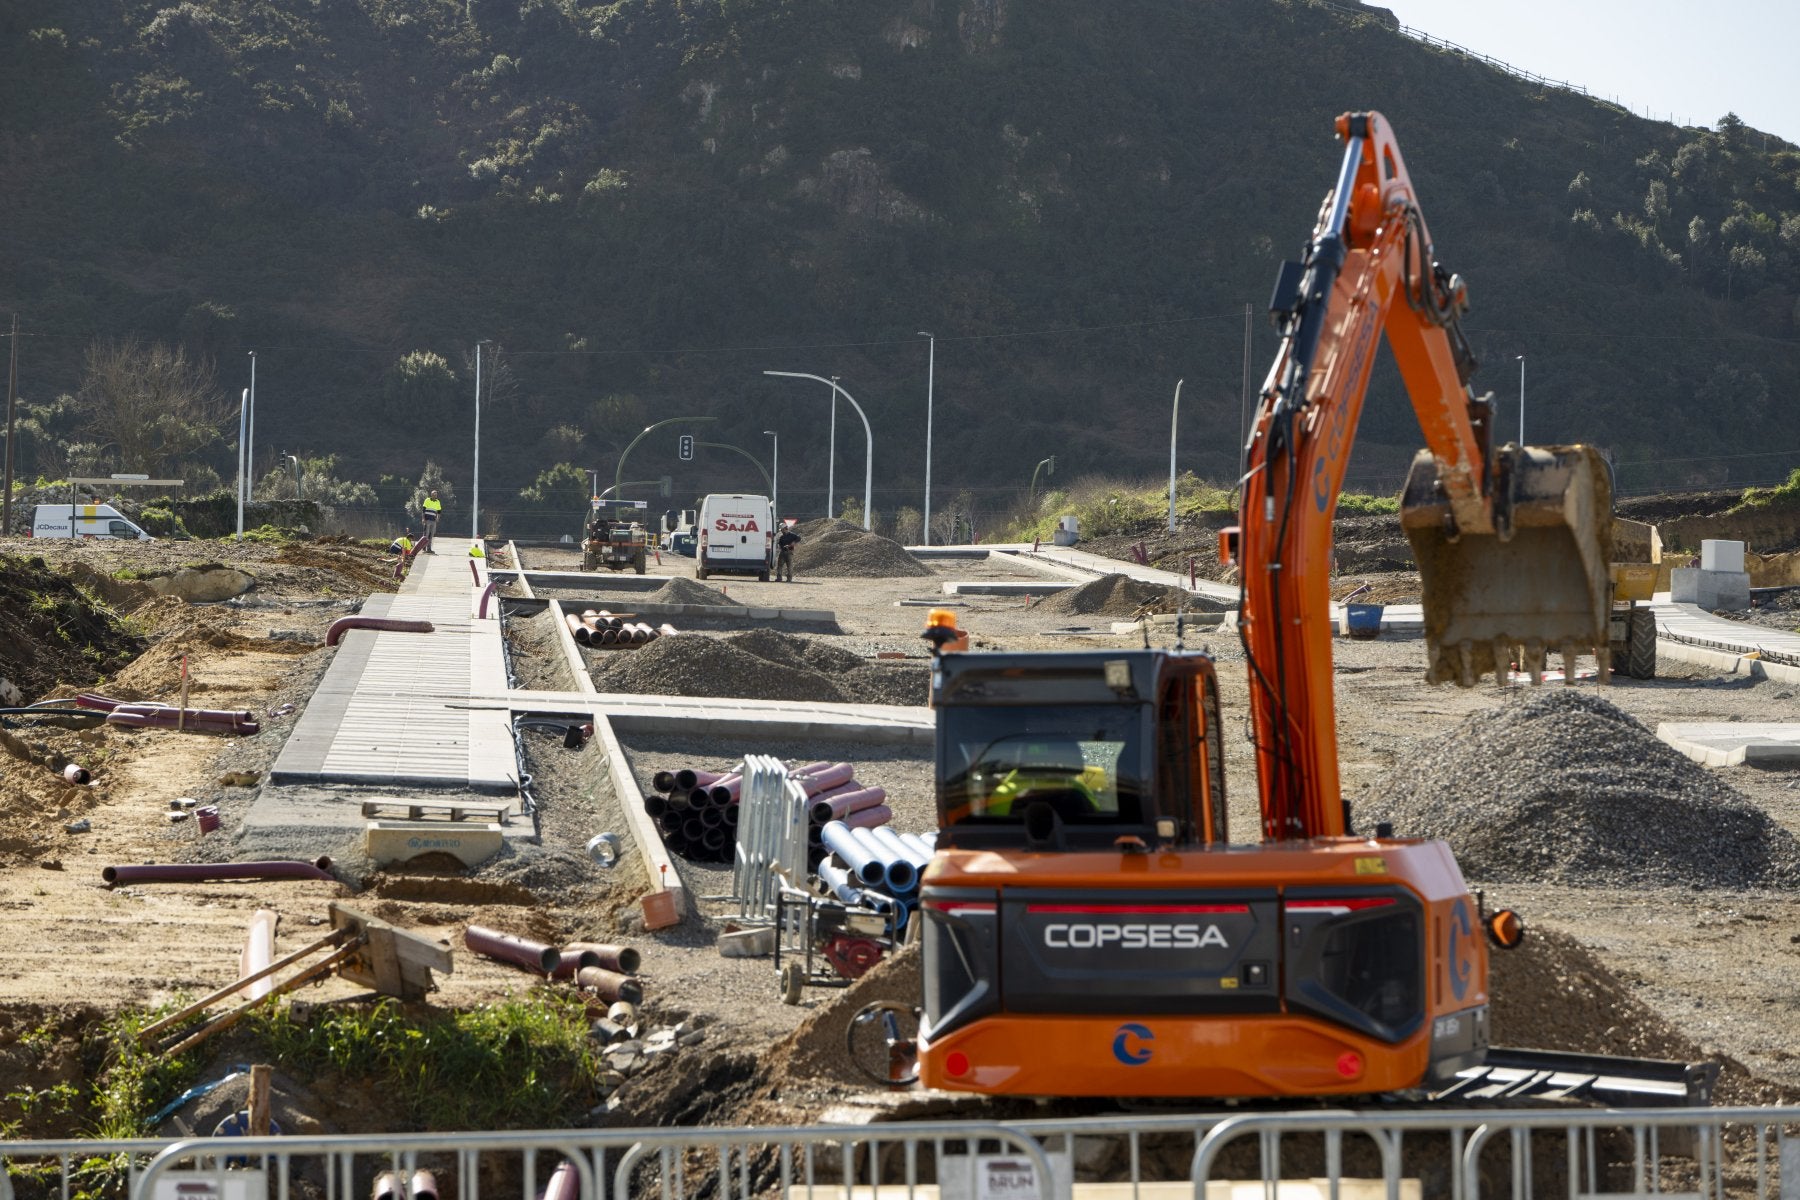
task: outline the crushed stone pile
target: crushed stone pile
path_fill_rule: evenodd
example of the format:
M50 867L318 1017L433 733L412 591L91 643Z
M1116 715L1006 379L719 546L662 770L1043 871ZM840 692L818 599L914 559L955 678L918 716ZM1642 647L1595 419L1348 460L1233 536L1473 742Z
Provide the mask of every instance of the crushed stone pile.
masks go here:
M1222 612L1227 606L1209 597L1171 586L1145 582L1121 573L1102 576L1085 584L1049 595L1033 605L1032 611L1057 615L1077 615L1127 619L1153 613L1198 612Z
M927 576L932 574L931 570L905 550L899 543L837 518L822 518L796 525L794 530L802 539L794 549L793 562L796 575L869 578Z
M731 606L735 602L717 590L683 577L673 577L658 590L646 596L647 601L660 604L676 604L722 606Z
M929 686L928 669L918 664L874 663L817 639L761 629L721 636L686 633L658 639L629 655L612 658L593 671L596 687L603 692L798 701L925 705Z
M1589 692L1560 688L1536 691L1465 719L1449 736L1415 742L1413 756L1359 796L1355 808L1359 828L1390 820L1397 835L1441 838L1448 842L1467 877L1484 882L1547 882L1584 886L1800 887L1800 842L1739 792L1665 744L1631 716Z

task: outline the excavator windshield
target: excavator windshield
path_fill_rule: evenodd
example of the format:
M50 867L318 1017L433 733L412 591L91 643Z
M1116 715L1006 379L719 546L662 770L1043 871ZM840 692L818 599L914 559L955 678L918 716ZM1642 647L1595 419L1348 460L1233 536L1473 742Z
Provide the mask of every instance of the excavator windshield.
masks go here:
M1019 824L1032 805L1044 804L1067 826L1137 824L1141 822L1142 798L1148 777L1139 705L1045 707L1011 705L950 707L939 714L942 761L941 824L947 827L967 822Z

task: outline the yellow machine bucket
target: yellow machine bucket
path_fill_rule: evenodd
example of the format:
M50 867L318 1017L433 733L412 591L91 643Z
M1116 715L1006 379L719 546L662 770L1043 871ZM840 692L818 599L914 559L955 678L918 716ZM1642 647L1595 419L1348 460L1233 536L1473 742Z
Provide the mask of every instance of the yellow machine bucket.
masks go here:
M1426 450L1415 457L1402 500L1401 520L1420 570L1430 681L1472 686L1490 672L1502 683L1512 662L1539 683L1547 654L1561 653L1566 680L1573 680L1577 655L1594 655L1603 679L1609 671L1611 488L1607 468L1597 452L1587 446L1507 447L1496 454L1494 529L1483 533L1459 528L1433 456Z

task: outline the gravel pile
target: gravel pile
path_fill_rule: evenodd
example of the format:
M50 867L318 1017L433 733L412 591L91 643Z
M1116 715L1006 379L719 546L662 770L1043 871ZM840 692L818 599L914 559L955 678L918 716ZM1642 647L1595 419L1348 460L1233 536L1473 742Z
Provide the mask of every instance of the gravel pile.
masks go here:
M1442 838L1449 843L1467 877L1481 881L1558 883L1587 886L1800 887L1800 843L1736 790L1663 743L1630 715L1590 693L1559 688L1537 691L1467 718L1447 737L1426 739L1377 787L1366 789L1355 807L1360 828L1391 820L1397 835Z
M601 692L743 698L811 702L838 702L925 705L928 696L928 669L922 664L874 663L820 640L760 629L723 636L688 634L658 639L627 657L615 658L596 669L593 678Z
M796 525L795 532L802 538L792 554L796 575L876 578L932 575L931 570L891 539L869 532L838 518L823 518Z
M660 588L646 597L646 602L662 604L676 604L722 606L732 606L735 602L718 591L693 580L678 576L672 578Z
M1175 587L1141 581L1119 572L1098 578L1086 584L1049 595L1033 605L1032 611L1060 615L1086 615L1126 619L1149 613L1173 613L1184 609L1190 612L1222 612L1226 606L1210 598Z

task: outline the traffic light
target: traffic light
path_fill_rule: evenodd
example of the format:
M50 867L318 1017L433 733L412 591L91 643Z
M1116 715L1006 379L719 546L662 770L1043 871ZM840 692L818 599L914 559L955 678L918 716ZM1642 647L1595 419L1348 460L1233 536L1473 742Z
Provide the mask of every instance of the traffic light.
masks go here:
M694 454L694 435L679 435L678 440L678 458L682 461L692 461Z

